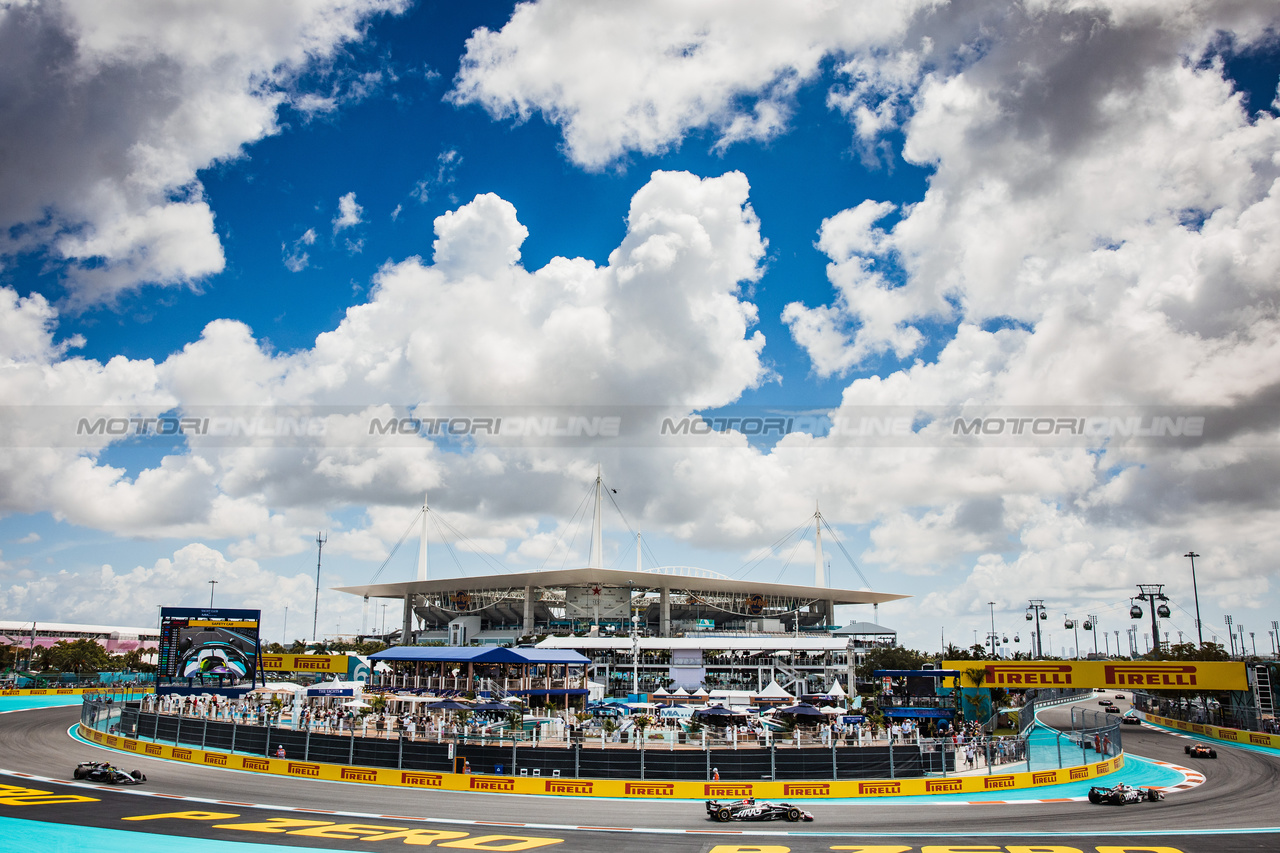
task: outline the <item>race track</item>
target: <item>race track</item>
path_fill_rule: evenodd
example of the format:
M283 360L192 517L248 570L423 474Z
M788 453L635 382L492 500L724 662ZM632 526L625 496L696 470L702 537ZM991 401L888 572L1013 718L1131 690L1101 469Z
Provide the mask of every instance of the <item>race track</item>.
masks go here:
M119 790L92 789L103 804L92 809L109 815L101 825L146 832L200 835L210 827L187 820L122 824L124 814L204 808L249 815L248 804L289 809L327 810L369 816L396 816L507 825L507 832L558 838L557 850L600 850L619 843L659 850L709 850L718 845L796 850L861 849L908 851L939 844L941 850L964 845L993 845L977 849L1000 850L1016 845L1053 845L1065 852L1110 846L1133 850L1226 851L1280 848L1278 800L1280 757L1219 745L1217 760L1195 760L1183 755L1184 738L1144 726L1124 728L1124 743L1127 753L1193 767L1205 773L1205 785L1169 794L1165 801L1117 808L1079 802L966 805L909 804L880 799L837 804L813 801L804 805L817 816L814 824L733 824L727 827L707 822L702 804L599 799L587 800L409 790L292 779L170 763L131 755L119 761L148 775L149 783L138 791L236 803L236 807L185 804ZM71 739L66 731L78 720L78 708L51 708L0 716L0 765L4 770L66 780L76 762L104 755L103 751ZM347 849L373 849L371 844L275 834L242 838L246 841ZM1053 726L1069 727L1069 710L1065 707L1042 712L1041 718ZM50 820L30 807L19 815L5 809L4 816ZM585 826L630 829L626 834L581 830ZM350 818L319 816L319 821L341 822Z

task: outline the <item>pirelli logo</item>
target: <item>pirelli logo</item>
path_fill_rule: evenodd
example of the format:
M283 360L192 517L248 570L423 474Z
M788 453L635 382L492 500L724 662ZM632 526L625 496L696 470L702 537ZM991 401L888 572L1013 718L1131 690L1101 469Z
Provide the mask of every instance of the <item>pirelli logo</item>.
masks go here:
M227 764L227 756L223 754L213 753L204 753L204 763L212 765L225 767Z
M46 689L31 689L29 692L30 695L45 695L50 692Z
M1194 687L1197 683L1197 667L1192 664L1184 665L1108 664L1104 666L1104 680L1108 686L1141 686L1171 688Z
M0 696L15 696L20 695L20 690L5 690L0 692Z
M56 691L56 695L67 695L76 693L78 691L71 689L60 689Z
M139 744L136 740L128 739L124 739L121 744L122 748L136 752Z
M294 659L292 666L295 671L316 670L327 671L329 668L329 663L327 658L314 656L299 656Z
M675 797L675 785L670 783L635 783L627 782L625 788L625 795L632 796Z
M1219 729L1216 736L1223 740L1238 742L1238 734L1236 731L1225 729Z
M265 670L280 670L283 666L283 657L275 655L263 655L261 659L262 661L262 668Z
M510 779L483 777L472 777L470 780L470 789L479 791L502 792L513 792L515 789L515 779Z
M442 787L443 779L442 775L417 772L402 772L401 777L401 784L406 786L421 787L429 787L438 788Z
M1032 774L1032 785L1056 784L1057 780L1057 772L1037 772Z
M1260 745L1269 746L1271 743L1271 739L1266 735L1255 733L1249 733L1249 742L1256 745Z
M752 793L752 786L748 784L735 785L723 784L707 784L704 789L706 797L750 797Z
M1096 765L1094 769L1096 774L1101 775L1110 772L1111 768L1110 762L1103 762Z
M1020 664L988 664L985 668L987 676L983 686L1066 686L1072 684L1072 666L1068 664L1038 664L1034 665Z
M830 795L830 785L823 783L816 783L812 784L788 784L784 785L784 796L822 797Z
M1191 724L1191 732L1203 734L1206 733L1206 727L1202 725L1198 724Z
M193 754L191 750L175 748L172 751L171 756L174 760L185 761L190 761Z
M270 770L270 761L266 759L251 758L245 757L242 760L242 769L254 771L265 772Z
M1069 779L1073 781L1077 780L1088 779L1089 777L1089 772L1087 768L1080 767L1082 768L1071 768L1069 772Z
M157 756L163 756L163 750L161 746L157 744L145 744L144 750L146 755Z
M287 774L294 775L319 778L320 774L320 766L317 764L294 762L288 762L287 767Z
M102 740L105 744L113 748L117 746L118 740L115 736L108 735Z
M963 788L963 783L957 779L950 779L946 780L927 780L925 783L925 793L952 793L961 792Z
M901 793L902 787L900 782L860 782L858 785L858 795L895 795Z
M376 770L347 767L340 768L340 779L346 781L371 782L377 782L378 775Z
M1015 780L1013 776L989 776L984 778L984 790L1003 789L1015 788Z
M545 789L546 793L559 794L589 795L593 793L593 782L576 781L546 780Z

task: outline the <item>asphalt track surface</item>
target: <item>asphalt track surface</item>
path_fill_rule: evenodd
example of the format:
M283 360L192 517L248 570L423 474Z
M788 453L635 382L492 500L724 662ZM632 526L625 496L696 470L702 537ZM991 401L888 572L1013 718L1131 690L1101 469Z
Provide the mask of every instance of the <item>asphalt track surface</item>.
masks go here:
M246 844L371 851L435 842L434 846L489 850L552 849L573 853L614 848L711 853L781 853L816 850L941 853L945 851L1026 853L1215 851L1280 850L1280 757L1218 745L1217 760L1191 760L1182 752L1187 738L1149 727L1125 727L1124 746L1132 754L1197 768L1207 777L1204 785L1170 794L1164 801L1122 807L1094 806L1084 802L959 805L907 804L880 799L838 804L811 801L802 805L816 815L815 823L721 824L707 822L702 803L596 799L584 800L399 789L301 780L177 764L132 755L121 757L71 739L67 731L78 719L78 707L16 712L0 716L0 768L35 777L0 777L0 784L94 798L93 802L9 804L0 795L0 850L117 849L138 853L158 849L246 851ZM108 758L145 772L149 783L133 790L58 784L78 761ZM1042 713L1041 720L1068 729L1070 712L1065 707ZM192 812L196 817L135 818ZM343 829L349 823L380 829ZM1099 710L1093 701L1080 706Z

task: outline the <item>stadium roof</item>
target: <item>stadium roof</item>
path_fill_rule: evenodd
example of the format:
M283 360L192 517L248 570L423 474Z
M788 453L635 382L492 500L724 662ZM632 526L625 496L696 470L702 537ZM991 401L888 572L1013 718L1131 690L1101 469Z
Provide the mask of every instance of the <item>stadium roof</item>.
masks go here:
M911 597L906 595L859 590L772 583L727 578L600 568L580 568L526 572L366 585L334 588L338 591L373 598L403 599L405 595L470 590L534 587L558 587L597 584L612 586L630 586L642 590L701 590L734 593L757 593L765 595L814 600L830 600L837 604L878 604Z

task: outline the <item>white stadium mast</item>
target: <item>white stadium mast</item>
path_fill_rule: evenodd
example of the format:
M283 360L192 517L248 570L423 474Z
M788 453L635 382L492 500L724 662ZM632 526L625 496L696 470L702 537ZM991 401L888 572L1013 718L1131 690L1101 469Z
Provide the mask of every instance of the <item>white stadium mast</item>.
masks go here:
M603 568L602 517L602 499L603 495L602 476L602 467L598 463L597 472L597 477L595 481L595 501L590 556L588 567L593 568Z

